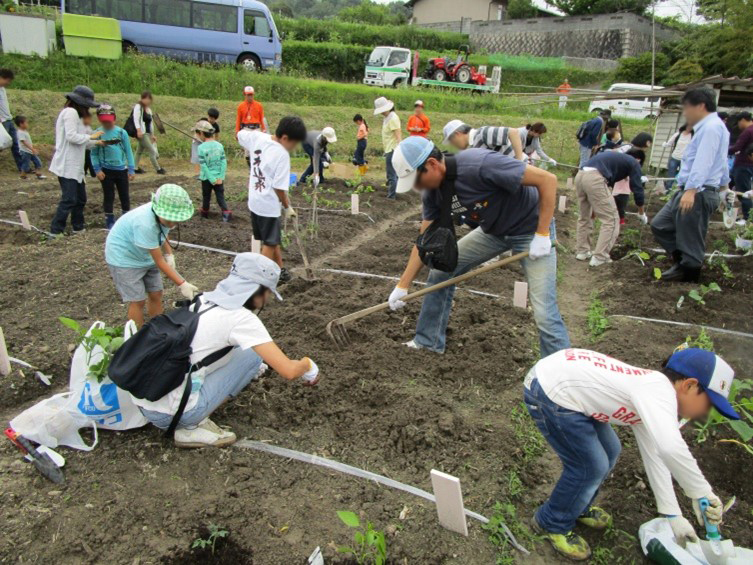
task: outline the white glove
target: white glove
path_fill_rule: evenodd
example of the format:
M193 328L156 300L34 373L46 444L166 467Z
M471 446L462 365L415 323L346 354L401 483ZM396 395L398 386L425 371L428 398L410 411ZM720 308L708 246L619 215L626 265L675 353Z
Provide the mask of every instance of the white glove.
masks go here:
M732 206L736 203L737 196L736 192L732 191L733 190L728 190L726 194L724 196L727 202L730 206Z
M284 213L286 218L294 218L298 217L298 215L294 208L291 206L289 207L284 209Z
M199 288L186 281L185 281L178 287L183 297L189 300L193 300L199 292Z
M332 163L332 159L330 154L328 153L330 152L326 152L324 155L324 160L326 164Z
M310 369L303 374L300 378L307 384L313 386L318 382L319 378L319 369L317 365L311 359L307 357L306 359L310 362Z
M549 162L552 166L557 166L557 161L553 159L550 159Z
M535 260L539 258L549 256L551 252L552 246L550 235L542 236L544 235L535 234L530 244L529 253L530 259Z
M641 183L644 184L649 180L647 176L643 175L645 176L641 176Z
M639 220L645 225L648 224L648 218L647 214L643 213L645 214L638 214L638 216Z
M406 306L406 303L402 299L408 294L408 290L400 288L396 286L390 295L388 300L391 310L396 311Z
M676 542L683 547L685 547L687 541L692 541L690 542L698 541L698 537L691 523L687 519L682 516L676 516L672 517L668 517L668 520L673 532L674 536Z
M326 161L325 160L322 164L323 168L328 169L330 165L330 162Z
M169 254L164 255L164 259L169 266L173 269L175 270L176 268L176 263L175 259L174 254L171 253Z
M723 506L722 501L714 494L712 493L706 496L710 504L705 513L706 517L710 524L717 525L721 523L723 514ZM693 509L699 525L704 525L703 513L700 507L699 499L693 499Z

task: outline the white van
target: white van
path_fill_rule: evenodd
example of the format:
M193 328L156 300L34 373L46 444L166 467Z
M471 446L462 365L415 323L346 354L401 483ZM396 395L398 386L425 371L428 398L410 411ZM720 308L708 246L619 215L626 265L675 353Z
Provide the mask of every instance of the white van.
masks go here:
M604 99L596 100L592 101L589 106L589 112L598 113L605 109L612 110L612 116L638 119L653 118L658 115L661 103L661 98L657 96L653 96L626 98L619 98L619 92L627 92L644 91L651 92L652 88L651 85L627 83L614 83L608 89L608 93L616 93L615 97L608 97ZM654 91L663 89L662 87L654 86Z

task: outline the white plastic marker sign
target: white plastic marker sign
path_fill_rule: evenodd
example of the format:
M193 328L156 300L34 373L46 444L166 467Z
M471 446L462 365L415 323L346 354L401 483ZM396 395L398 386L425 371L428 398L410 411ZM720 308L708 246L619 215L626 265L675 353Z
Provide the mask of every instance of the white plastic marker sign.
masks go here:
M559 197L559 203L558 208L560 213L566 213L567 196L563 195Z
M566 181L566 185L568 189L572 189L573 187L573 179L572 177L568 177Z
M28 218L28 216L26 212L22 210L18 210L18 215L20 219L20 221L24 229L29 230L33 229L32 228Z
M352 194L351 197L351 211L352 215L355 215L359 214L359 195L357 194Z
M526 308L527 304L528 284L525 282L521 282L517 281L514 285L513 306L521 308Z
M5 376L9 375L11 371L10 360L8 354L3 332L0 326L0 375Z
M460 482L458 478L433 469L430 474L437 507L438 517L441 525L447 529L468 536L468 532L461 487Z
M258 239L257 241L252 235L251 244L251 249L252 253L261 253L261 243Z

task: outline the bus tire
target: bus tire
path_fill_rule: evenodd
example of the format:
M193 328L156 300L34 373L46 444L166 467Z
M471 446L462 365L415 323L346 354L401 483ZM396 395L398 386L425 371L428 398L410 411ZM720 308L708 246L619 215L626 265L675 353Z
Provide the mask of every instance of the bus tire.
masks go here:
M124 54L130 54L137 53L138 51L136 45L129 41L125 40L122 43L122 50Z
M237 62L240 65L246 70L253 72L260 72L262 68L260 59L253 53L245 53L240 55Z

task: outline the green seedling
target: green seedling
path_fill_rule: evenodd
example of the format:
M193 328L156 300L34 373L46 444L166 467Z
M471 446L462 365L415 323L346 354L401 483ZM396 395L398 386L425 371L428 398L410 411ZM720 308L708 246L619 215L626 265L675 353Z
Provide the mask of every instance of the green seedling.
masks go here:
M337 514L340 520L348 527L355 530L354 535L354 547L343 546L337 547L338 552L352 555L359 565L385 565L387 558L387 550L385 534L381 531L375 530L370 522L367 522L365 528L361 523L360 519L354 512L348 511L338 511Z
M712 282L707 285L700 285L699 289L694 289L689 292L687 296L698 304L705 305L705 296L712 292L721 292L721 288L719 286L716 282Z
M736 434L737 439L721 439L720 442L732 443L738 445L744 449L753 456L753 399L749 396L753 389L753 379L734 379L730 388L728 400L741 417L741 420L729 420L714 409L709 415L705 422L696 422L696 442L701 444L717 433L720 426L723 430L730 427ZM746 398L741 395L747 393Z
M209 524L209 534L206 539L200 538L194 540L191 547L193 549L199 548L204 549L210 547L212 556L214 554L217 540L221 538L226 538L229 534L228 530L221 529L215 524Z
M653 275L656 280L660 280L662 276L662 272L660 268L656 267L654 267L653 270Z
M528 411L522 402L519 406L515 406L511 412L511 417L516 444L522 453L522 462L525 463L532 461L542 455L546 448L546 443L543 437L539 432L532 420Z
M496 565L512 565L516 562L515 551L506 534L506 526L520 543L526 544L533 543L535 538L527 527L523 525L517 516L516 506L509 502L496 502L491 515L487 524L482 525L482 529L487 532L488 540L496 547Z
M645 261L650 260L650 254L640 249L634 249L625 255L622 259L628 259L634 256L640 262L642 266L645 266Z
M594 342L609 328L609 322L606 316L606 309L596 293L594 293L591 298L591 302L587 314L587 322L591 341Z
M87 377L96 379L100 384L107 376L107 370L114 354L124 342L124 327L111 327L93 328L89 331L74 320L66 317L60 317L59 321L64 325L78 334L78 344L82 345L86 353L86 364L88 368ZM103 354L101 359L96 363L92 363L92 357L97 346L101 347Z

